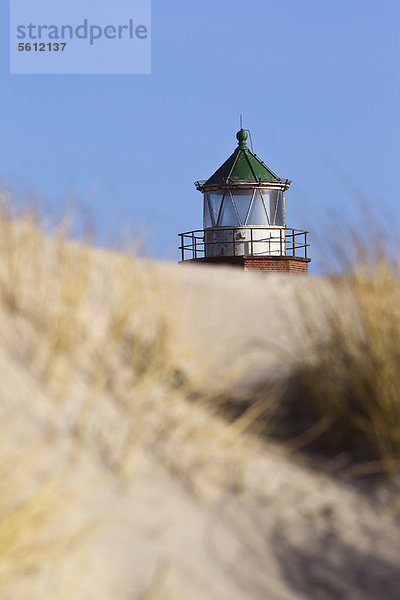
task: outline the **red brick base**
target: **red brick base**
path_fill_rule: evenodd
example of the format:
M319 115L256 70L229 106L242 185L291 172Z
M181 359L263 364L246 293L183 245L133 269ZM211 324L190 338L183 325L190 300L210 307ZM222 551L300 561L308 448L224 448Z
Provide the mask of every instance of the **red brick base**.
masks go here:
M299 257L279 256L260 256L258 257L228 257L204 258L189 260L179 263L182 264L209 264L225 266L234 266L246 271L257 272L272 272L289 273L301 275L308 275L308 264L311 260Z
M273 258L267 257L263 258L259 257L257 258L252 258L244 259L243 267L245 271L270 272L282 272L306 275L308 274L308 263L303 259L285 257Z

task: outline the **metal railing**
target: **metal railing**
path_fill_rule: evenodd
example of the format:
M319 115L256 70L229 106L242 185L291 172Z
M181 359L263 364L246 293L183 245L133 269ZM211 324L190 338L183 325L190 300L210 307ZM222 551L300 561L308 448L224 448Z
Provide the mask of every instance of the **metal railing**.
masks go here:
M179 234L181 241L180 249L182 261L193 260L211 257L215 258L225 256L236 257L284 256L308 259L308 249L310 245L307 240L308 231L291 228L272 228L226 227L206 230L196 230ZM220 248L224 249L223 253L217 253ZM217 238L210 241L212 237Z

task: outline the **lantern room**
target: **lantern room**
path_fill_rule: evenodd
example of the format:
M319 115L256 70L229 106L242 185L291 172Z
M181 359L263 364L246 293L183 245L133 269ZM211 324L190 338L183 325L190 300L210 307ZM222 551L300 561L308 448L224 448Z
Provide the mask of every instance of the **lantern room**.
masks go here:
M242 128L237 134L239 146L223 165L206 182L196 182L197 189L204 194L204 212L203 225L204 229L219 227L248 226L285 226L284 191L290 187L290 181L281 182L247 146L248 133Z
M283 259L279 264L279 269L271 268L264 270L289 270L284 267L288 256L305 263L299 270L306 271L309 260L307 256L307 232L286 228L285 205L285 192L290 188L291 180L278 178L247 145L248 135L247 131L241 128L236 135L238 145L233 153L208 180L195 182L196 187L203 195L203 229L181 234L182 261L225 262L247 267L253 258L253 267L262 263L262 259ZM268 261L264 264L271 266L274 262Z

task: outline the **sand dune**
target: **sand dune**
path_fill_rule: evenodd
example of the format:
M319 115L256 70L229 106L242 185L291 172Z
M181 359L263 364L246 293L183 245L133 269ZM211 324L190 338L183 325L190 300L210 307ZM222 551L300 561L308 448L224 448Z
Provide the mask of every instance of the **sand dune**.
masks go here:
M399 549L400 545L395 480L367 488L326 473L335 463L326 463L322 471L267 436L257 437L250 431L251 411L229 422L216 409L221 396L234 403L269 390L271 394L289 379L303 353L313 353L312 341L325 332L323 305L342 302L344 318L351 319L351 298L322 279L244 273L229 269L183 267L137 259L129 254L94 249L59 238L49 238L31 221L16 223L1 219L0 312L0 355L3 482L6 491L0 505L0 571L4 598L35 598L208 600L397 599L400 595ZM311 322L315 337L306 336Z

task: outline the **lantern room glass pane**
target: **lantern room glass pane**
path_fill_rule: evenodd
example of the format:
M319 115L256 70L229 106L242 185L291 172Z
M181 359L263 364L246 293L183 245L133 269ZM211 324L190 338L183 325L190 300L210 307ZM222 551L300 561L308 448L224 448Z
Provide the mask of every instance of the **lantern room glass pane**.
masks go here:
M284 193L280 190L270 190L269 195L270 215L271 225L284 226Z
M254 198L248 219L247 225L251 225L268 226L269 222L268 218L261 195L259 190L257 190Z
M212 223L210 214L209 205L206 193L204 196L204 201L203 222L203 228L206 229L212 227Z
M238 219L231 196L230 196L229 192L226 192L224 197L219 223L218 221L218 226L224 227L225 226L237 226L239 223Z
M204 195L204 207L203 226L205 229L215 227L217 223L218 217L220 210L221 203L223 196L223 191L214 191L212 192L206 192Z
M236 190L232 192L236 207L239 217L241 225L245 225L251 201L253 194L253 190Z

